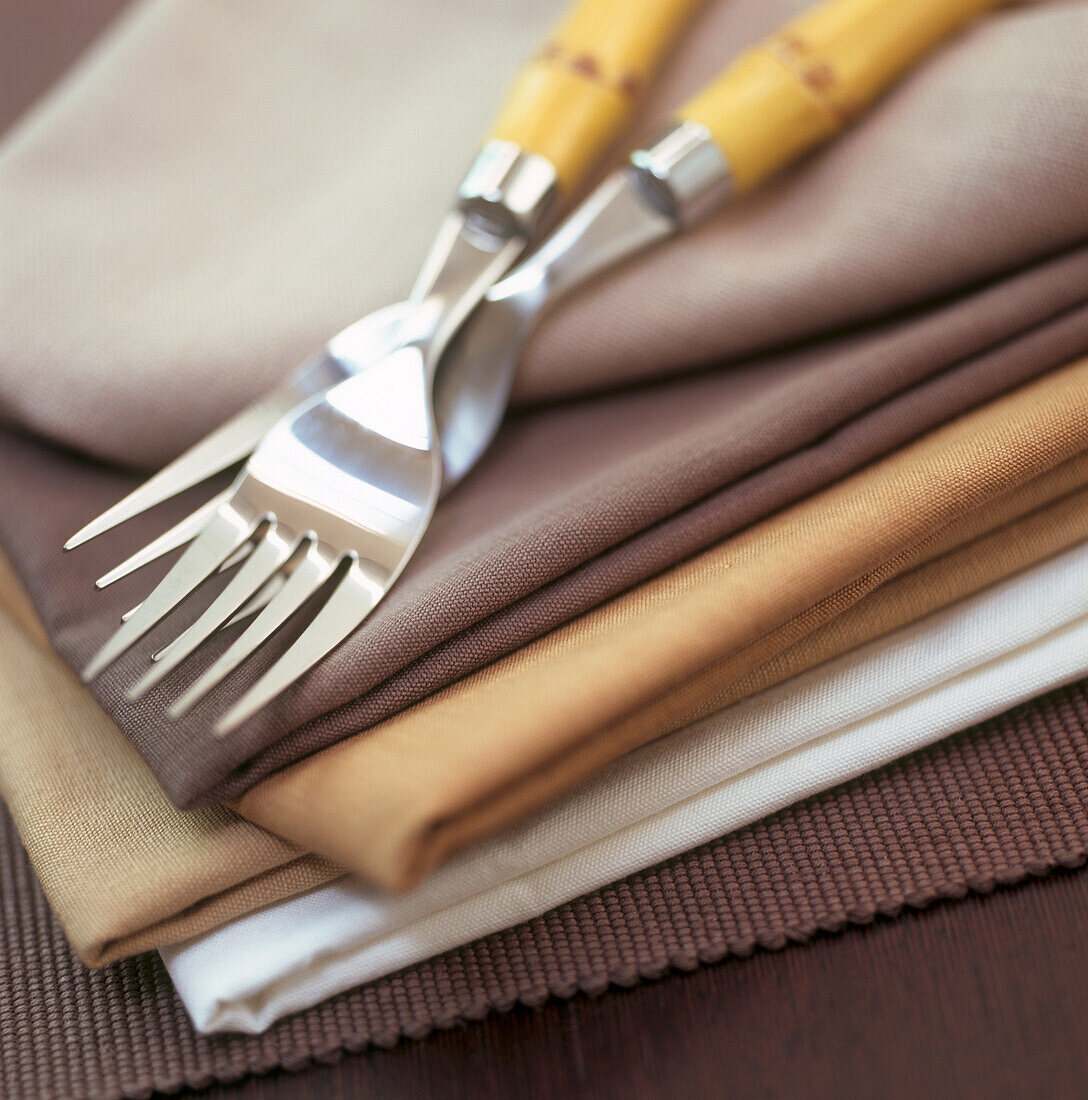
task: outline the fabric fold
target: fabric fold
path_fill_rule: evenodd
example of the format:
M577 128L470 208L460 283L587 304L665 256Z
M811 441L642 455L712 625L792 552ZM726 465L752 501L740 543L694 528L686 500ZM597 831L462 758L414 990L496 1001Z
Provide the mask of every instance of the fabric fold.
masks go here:
M882 105L878 120L749 207L574 300L541 329L515 389L523 408L592 391L613 394L516 414L497 454L530 473L563 446L585 446L597 482L559 464L538 495L509 483L477 514L470 495L383 624L293 698L279 725L251 729L235 751L216 758L187 729L165 735L159 706L127 715L114 681L101 698L185 805L240 792L275 768L374 723L929 431L1085 350L1082 205L1084 5L1044 3L998 15ZM427 233L450 188L438 143L400 161L418 219L390 220L383 181L355 160L366 88L387 89L391 64L406 85L365 147L402 139L395 112L416 115L409 91L457 110L425 116L436 140L460 148L496 77L471 49L514 63L547 6L506 6L486 39L463 33L449 53L403 49L403 11L358 26L359 10L338 0L317 14L152 0L135 6L121 28L0 151L0 223L13 227L11 265L0 259L0 414L16 431L0 443L1 531L64 659L73 664L122 605L80 603L88 577L58 566L54 540L117 495L129 476L81 462L66 447L128 463L159 462L244 400L359 310L358 256L390 258L363 292L384 305L411 266L402 231ZM416 1032L497 1007L739 952L1084 859L1085 692L1076 688L906 764L539 920L349 994L260 1040L194 1037L153 958L87 976L66 951L5 814L0 813L0 1000L5 1006L0 1080L45 1093L111 1095L205 1083ZM341 872L217 808L179 815L115 727L59 666L0 617L0 708L0 787L74 940L95 963L189 935ZM700 710L714 710L879 635L900 617L1064 548L1084 507L1078 484L1057 485L1079 460L1047 454L1005 480L1049 483L1048 507L976 511L884 563L907 574L865 573L843 602L838 591L735 651L747 673L723 684L714 661L620 726L633 743ZM664 86L680 91L797 4L714 4ZM524 566L524 548L554 545L546 568L457 601L482 571ZM644 458L667 469L653 484L627 447L644 421L665 417ZM548 782L560 790L599 764L589 739ZM725 363L737 384L697 375L639 392L646 380ZM875 358L882 369L835 390L822 355L847 370ZM763 451L758 444L780 401L791 408L786 430ZM448 44L445 14L425 5L418 26ZM444 619L403 627L435 591ZM977 576L962 579L952 565L985 545ZM185 97L195 67L208 72L207 96ZM1031 681L1002 667L993 695ZM338 47L349 41L371 49L371 67ZM1057 642L1044 654L1050 674L1069 654ZM725 441L737 445L728 468L710 465ZM432 68L432 85L410 78L407 61ZM705 404L709 409L685 436L675 428ZM798 354L781 344L818 337L824 342ZM62 445L58 450L19 437L28 429ZM341 227L330 262L325 226ZM128 606L143 582L115 593ZM623 739L602 739L605 761ZM697 480L669 482L688 465ZM716 414L741 397L734 419Z
M333 867L275 840L223 810L182 813L168 807L153 777L117 729L56 659L13 634L0 614L0 712L5 718L0 746L0 786L60 919L85 963L96 966L149 947L165 946L217 926L224 920L281 899L340 873ZM712 694L698 689L711 711L719 709L894 630L1088 538L1088 456L1082 456L1023 486L931 547L918 566L880 588L840 616L736 681L712 668L707 674L727 684ZM6 578L0 558L0 600L27 630L45 633L13 577ZM57 845L57 836L79 837L79 843ZM685 711L685 722L702 716L698 708Z
M744 958L759 948L780 948L926 905L1083 864L1088 854L1088 687L1083 683L1060 690L882 769L529 922L336 997L301 1016L282 1021L261 1037L195 1034L156 955L149 955L92 973L81 966L65 943L6 815L0 811L0 971L0 1038L13 1056L0 1060L0 1082L12 1093L107 1097L201 1087L282 1066L296 1068L371 1044L388 1045L504 1009L659 977L674 966L686 969L732 957L742 986L747 979ZM42 1011L25 1012L32 998Z
M55 655L43 649L44 632L0 555L0 793L71 944L88 966L97 966L187 938L255 908L296 894L342 874L338 869L283 842L220 807L185 813L175 810L133 748Z
M418 881L452 852L530 812L609 760L683 723L670 704L683 698L691 680L734 654L730 675L738 678L775 653L750 648L772 633L780 651L850 607L879 585L910 567L951 525L1088 449L1088 360L1071 365L939 430L833 487L778 515L388 721L269 778L233 804L244 816L380 884L399 889Z
M120 690L142 666L143 651L112 670L94 690L180 806L237 796L268 773L380 721L966 412L1071 359L1088 348L1088 225L1075 198L1083 149L1080 66L1085 25L1080 3L1043 3L997 13L921 67L857 128L764 194L570 301L538 332L518 384L522 405L481 467L447 501L409 570L363 628L265 715L222 742L207 731L223 700L212 697L183 724L161 722L178 680L132 707ZM354 65L341 86L324 74L314 87L328 111L299 144L338 132L349 102L354 136L335 169L299 158L298 176L282 177L274 228L235 169L241 148L254 169L284 147L273 118L295 133L279 99L266 99L269 125L240 145L239 117L269 94L267 76L242 63L258 48L300 72L356 14L345 4L262 22L264 41L240 12L235 36L216 34L223 16L171 0L154 0L0 151L4 195L27 223L48 193L57 222L100 202L102 231L74 258L71 234L49 231L41 244L51 262L13 264L12 316L33 318L0 353L0 398L9 421L108 458L146 462L189 439L251 393L358 310L358 293L336 267L363 254L362 217L336 218L346 195L357 201L359 126L354 82L377 78ZM107 594L92 592L90 581L181 513L182 503L61 560L59 543L131 484L131 479L11 436L0 443L0 469L13 505L0 533L64 661L80 667L150 582L143 576ZM182 58L209 50L218 98L194 103L184 118L145 101L142 123L159 145L152 165L139 148L93 173L60 173L53 150L63 138L74 166L87 158L84 130L99 142L132 113L130 90L150 64L162 69L162 94L187 78ZM649 128L687 91L795 5L721 0L687 39L640 125ZM145 208L123 200L153 180L193 218L175 238L165 218L151 251L132 247L146 236ZM88 273L106 265L149 308L126 311L140 331L117 331L116 299L87 294ZM307 288L264 281L276 266L251 263L271 246L296 257ZM113 375L81 403L90 361L113 364ZM39 275L54 267L71 279L62 308ZM399 21L381 19L372 36L396 58ZM163 408L130 415L133 392L162 394ZM157 173L164 149L175 152L173 191ZM219 654L215 645L186 665L185 682ZM188 301L183 323L162 316L162 301ZM334 303L313 271L322 268L343 296ZM330 244L313 227L330 221L344 229ZM233 680L236 692L261 671L260 661ZM474 71L465 95L480 93L486 82ZM207 286L236 288L208 300Z
M1088 669L1088 543L929 618L764 692L632 753L529 820L455 859L415 892L395 900L361 883L346 880L250 915L199 939L164 951L168 970L198 1030L260 1033L274 1021L357 985L541 914L566 901L704 843L1083 675Z
M334 0L313 11L282 0L251 10L173 0L140 2L6 140L0 153L0 217L6 225L35 225L34 235L15 235L3 258L3 314L16 319L0 344L0 406L6 420L116 463L159 464L274 382L341 327L405 295L433 234L519 63L540 48L565 1L443 4L408 0L395 13ZM1079 122L1088 104L1080 70L1086 44L1083 4L1064 1L994 12L927 61L834 145L760 198L568 302L539 334L518 383L522 398L550 398L722 361L900 310L1027 265L1088 235L1078 182L1088 143ZM672 111L745 47L802 9L806 0L712 0L649 94L631 142L656 132Z

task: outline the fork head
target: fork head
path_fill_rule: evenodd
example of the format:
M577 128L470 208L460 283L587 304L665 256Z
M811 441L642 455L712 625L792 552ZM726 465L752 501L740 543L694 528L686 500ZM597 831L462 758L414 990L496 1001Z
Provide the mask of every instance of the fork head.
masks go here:
M155 654L155 665L129 692L137 697L161 679L242 608L261 607L258 615L219 660L175 702L171 712L180 715L253 653L325 585L328 594L313 621L219 723L219 733L232 729L309 669L355 629L394 583L426 529L441 487L442 467L430 398L431 370L424 348L408 344L366 372L346 380L281 420L263 441L205 527L155 589L90 662L83 677L90 680L121 655L248 543L252 546L228 584L192 626Z

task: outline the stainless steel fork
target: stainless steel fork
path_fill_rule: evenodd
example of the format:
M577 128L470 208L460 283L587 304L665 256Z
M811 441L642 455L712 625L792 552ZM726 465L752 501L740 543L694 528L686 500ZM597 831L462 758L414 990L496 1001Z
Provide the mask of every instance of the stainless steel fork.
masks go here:
M676 36L704 0L579 0L568 11L541 52L520 71L487 141L462 182L455 207L443 224L408 300L370 315L346 330L269 394L227 422L72 536L64 546L70 550L246 458L279 418L304 401L374 363L400 345L400 325L422 301L443 293L449 310L425 313L449 333L457 327L445 323L454 315L466 316L489 285L505 272L530 239L555 198L570 198L594 163L627 124L640 92L647 86ZM191 540L219 502L206 505L96 581L101 588ZM350 354L344 358L337 351L346 344Z
M137 697L159 681L280 572L287 579L237 640L170 708L173 716L183 713L259 647L328 581L323 607L288 650L216 724L218 734L233 730L336 646L361 623L402 571L427 527L444 475L429 392L438 363L425 340L406 343L377 365L341 383L279 422L259 445L223 503L169 573L85 669L85 679L94 678L248 542L254 546L228 584L198 620L166 648L129 694ZM729 172L724 158L705 127L693 121L675 126L652 149L634 154L628 167L610 176L527 262L494 288L469 325L465 340L446 368L458 385L439 390L437 401L461 427L446 440L450 478L459 478L483 451L499 423L520 347L535 319L547 304L602 268L678 230L685 219L712 205L728 191Z
M172 713L181 713L287 621L327 581L322 608L288 649L217 723L217 733L233 730L352 633L398 577L422 536L438 497L443 470L431 393L439 358L429 336L400 347L366 372L339 384L279 422L254 453L229 496L168 575L92 661L84 676L94 677L247 543L253 548L209 610L160 654L158 664L132 690L142 694L284 570L287 578L231 649L174 704ZM750 188L835 131L846 118L844 103L855 109L940 39L995 0L925 0L887 12L884 0L830 0L748 53L681 110L678 122L651 148L633 153L627 166L610 176L539 249L486 295L455 355L463 357L452 407L472 409L464 456L474 461L498 423L520 349L535 320L555 299L604 268L680 230L732 193ZM441 334L451 320L431 322ZM848 80L835 73L840 59Z
M432 369L422 348L408 344L384 361L381 368L356 375L280 422L257 449L226 500L162 582L123 625L84 673L90 679L134 642L247 542L254 546L221 593L195 623L172 643L130 694L137 697L179 663L277 574L283 572L286 580L244 634L247 649L255 648L303 605L339 569L333 593L318 618L353 618L370 610L400 572L422 534L441 475L441 452L433 446L434 430L422 395ZM212 674L218 677L237 662L228 650ZM381 477L367 467L377 461Z

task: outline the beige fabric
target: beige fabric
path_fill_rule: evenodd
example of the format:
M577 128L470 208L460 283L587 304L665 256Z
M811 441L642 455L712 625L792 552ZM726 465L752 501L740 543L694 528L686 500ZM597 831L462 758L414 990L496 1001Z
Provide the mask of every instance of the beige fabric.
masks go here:
M173 455L271 383L346 323L405 294L442 213L518 62L540 43L564 0L407 0L385 5L348 0L296 1L149 0L133 6L120 28L5 141L0 158L0 416L101 456L150 465ZM1065 1L1012 7L987 17L916 72L855 128L768 191L566 302L543 326L523 365L516 396L526 400L585 390L725 359L887 312L1016 267L1088 235L1082 168L1088 160L1088 83L1083 80L1088 4ZM709 0L705 15L674 56L632 138L653 134L670 110L748 43L804 6L805 0Z
M959 519L971 523L982 508L1088 449L1088 359L1069 366L925 437L920 441L663 575L393 718L273 776L235 803L241 814L392 889L410 885L457 848L523 816L610 759L683 724L698 703L698 690L718 689L842 612L890 578L910 567Z
M183 813L171 805L134 749L60 661L31 641L26 628L35 628L24 612L30 606L5 562L0 573L0 795L7 804L45 890L73 946L88 965L96 966L154 947L179 942L260 906L296 894L342 874L324 860L310 857L222 808ZM9 611L13 603L23 603L22 630Z

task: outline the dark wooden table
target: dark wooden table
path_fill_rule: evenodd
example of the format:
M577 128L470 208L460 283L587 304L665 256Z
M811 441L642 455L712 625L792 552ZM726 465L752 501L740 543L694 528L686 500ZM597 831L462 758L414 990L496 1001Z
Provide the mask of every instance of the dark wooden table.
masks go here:
M1055 874L983 897L973 896L796 945L590 998L556 1001L538 1010L522 1009L400 1044L391 1050L372 1050L295 1075L283 1073L204 1093L219 1100L323 1100L341 1097L411 1098L552 1097L696 1098L701 1097L943 1097L1076 1098L1088 1094L1088 871Z

